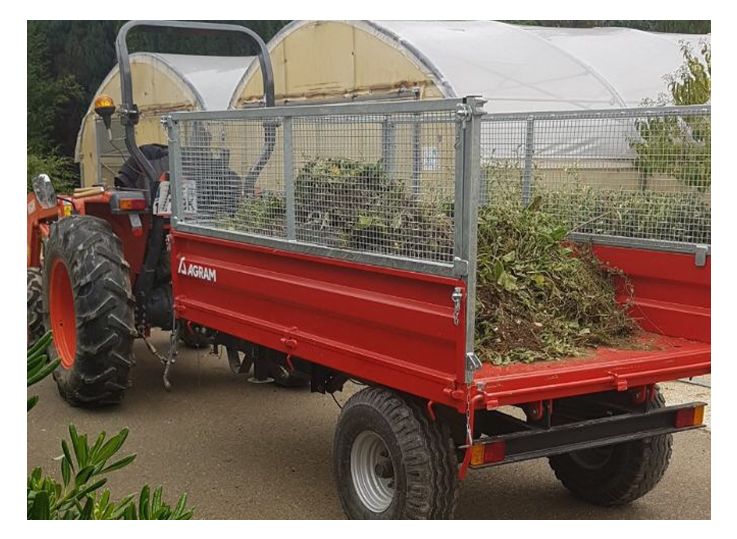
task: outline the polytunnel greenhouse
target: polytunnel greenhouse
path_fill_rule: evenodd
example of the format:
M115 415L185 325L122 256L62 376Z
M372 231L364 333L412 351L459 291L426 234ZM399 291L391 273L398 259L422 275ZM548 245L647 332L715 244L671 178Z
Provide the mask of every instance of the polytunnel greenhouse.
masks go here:
M161 116L172 111L191 110L219 110L227 108L235 88L254 57L225 57L167 54L141 52L130 55L133 84L133 98L140 111L140 120L136 128L138 144L166 143L166 136L160 124ZM75 158L80 164L83 185L89 185L102 181L109 184L127 155L120 122L113 122L113 141L109 141L107 133L91 105L83 119L78 133ZM121 103L121 94L119 70L117 64L100 85L95 95L105 94L111 96L116 103Z

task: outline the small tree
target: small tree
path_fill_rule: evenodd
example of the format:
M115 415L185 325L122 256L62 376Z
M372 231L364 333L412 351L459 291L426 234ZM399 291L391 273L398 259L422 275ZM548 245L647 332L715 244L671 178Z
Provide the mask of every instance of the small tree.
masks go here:
M711 174L711 116L695 115L686 115L645 119L637 122L639 138L631 143L637 154L635 165L645 179L657 173L669 175L702 192L710 190ZM689 45L685 44L681 48L685 62L676 72L668 77L669 96L661 96L659 103L663 105L670 102L676 105L696 105L709 103L711 94L711 52L709 44L703 43L700 49L700 54L695 54Z

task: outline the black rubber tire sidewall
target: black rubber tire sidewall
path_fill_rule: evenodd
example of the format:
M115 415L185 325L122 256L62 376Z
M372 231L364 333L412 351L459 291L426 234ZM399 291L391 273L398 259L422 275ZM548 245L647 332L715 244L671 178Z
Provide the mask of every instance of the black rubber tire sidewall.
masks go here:
M339 497L344 511L349 518L381 520L398 519L448 519L453 518L457 501L458 487L456 454L448 430L438 422L431 422L422 408L411 400L383 388L370 387L352 396L343 408L336 428L333 451L334 471ZM368 430L382 437L394 468L395 478L395 496L388 508L381 513L375 513L365 506L356 492L351 477L351 451L353 442L359 434Z
M44 324L43 307L43 277L40 268L27 268L27 347L29 347L45 334Z
M630 503L651 491L660 481L668 467L672 450L672 434L666 434L615 445L609 447L611 452L608 460L597 468L583 467L575 456L568 454L557 455L549 458L549 464L562 484L576 497L592 504L602 506L616 506ZM657 391L652 406L659 408L665 406L665 401L661 393Z
M107 222L91 216L70 216L53 224L45 254L43 307L45 328L51 329L49 309L49 283L52 265L59 258L66 266L72 286L76 318L77 346L74 364L68 369L61 366L55 370L53 375L61 395L67 402L75 406L95 407L118 403L128 385L129 368L133 365L132 345L136 332L134 326L134 303L130 284L129 267L124 258L121 243ZM53 341L49 348L49 359L59 358Z

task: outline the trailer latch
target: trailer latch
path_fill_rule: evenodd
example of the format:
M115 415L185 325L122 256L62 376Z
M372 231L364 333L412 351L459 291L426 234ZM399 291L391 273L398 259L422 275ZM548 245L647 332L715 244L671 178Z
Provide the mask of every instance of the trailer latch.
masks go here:
M454 325L458 326L460 322L460 316L461 304L463 297L463 291L461 287L456 287L451 295L452 300L454 309L453 310L453 321Z

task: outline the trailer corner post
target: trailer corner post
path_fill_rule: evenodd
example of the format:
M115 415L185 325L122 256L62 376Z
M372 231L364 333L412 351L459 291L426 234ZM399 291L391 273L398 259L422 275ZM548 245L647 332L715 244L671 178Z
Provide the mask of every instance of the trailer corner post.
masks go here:
M291 116L284 116L283 121L283 173L286 203L286 225L287 241L296 241L296 212L295 189L293 146L293 124Z
M477 248L477 220L479 199L480 169L481 120L485 113L483 107L485 100L477 97L467 97L464 104L459 107L459 132L460 139L457 151L461 166L456 168L456 172L461 174L461 212L455 215L461 217L460 227L456 224L456 239L460 239L459 252L460 259L467 261L465 319L466 326L464 364L464 380L467 385L472 383L474 372L481 366L474 350L475 326L476 264Z
M177 120L170 115L166 117L166 128L170 159L170 171L169 175L170 185L169 194L171 201L171 221L172 227L177 228L183 216L183 209L181 197L178 194L178 189L174 188L176 182L182 181L180 174L182 165L181 144L181 132L177 127Z

